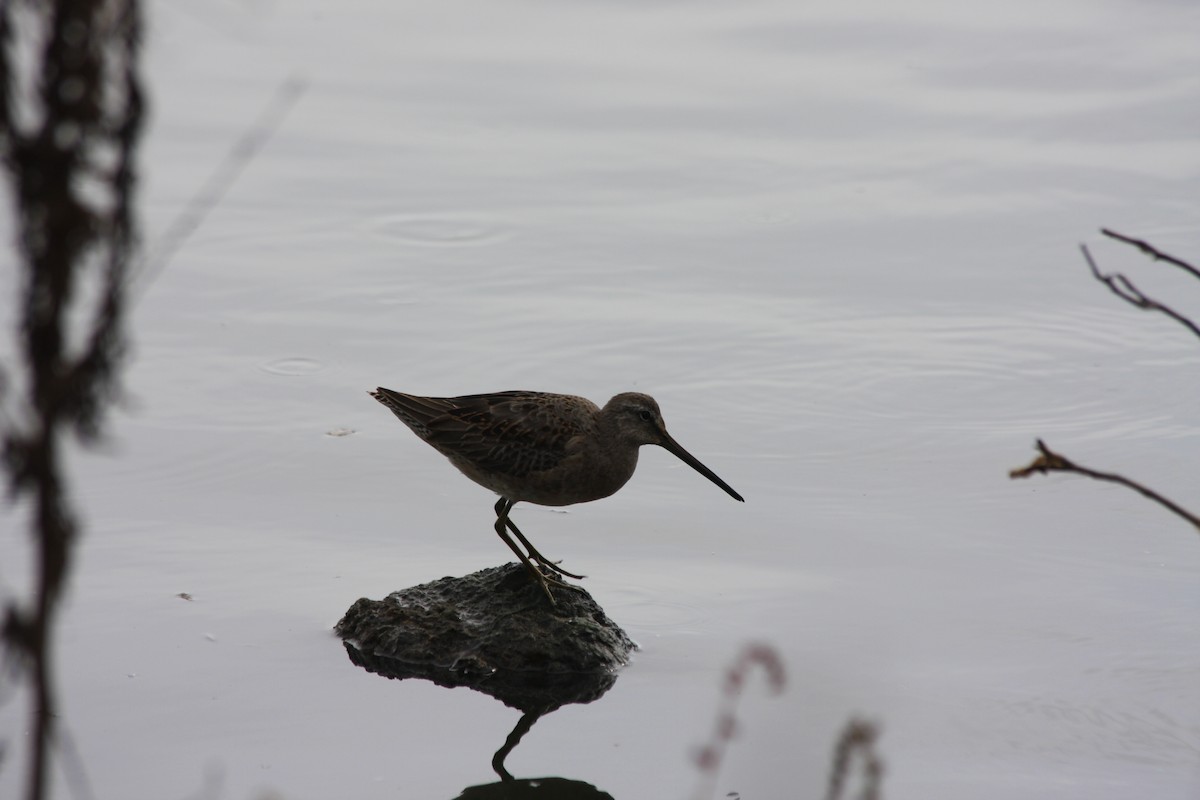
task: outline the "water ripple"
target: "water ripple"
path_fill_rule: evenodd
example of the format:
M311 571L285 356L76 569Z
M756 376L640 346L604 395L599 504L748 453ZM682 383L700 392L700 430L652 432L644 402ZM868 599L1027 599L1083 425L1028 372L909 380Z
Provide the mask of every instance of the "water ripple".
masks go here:
M379 237L396 241L407 245L425 247L465 247L490 245L507 239L513 233L510 228L496 220L486 217L426 214L395 214L367 220L362 224L366 231Z
M324 364L319 360L301 357L289 357L274 360L260 365L260 369L266 372L277 375L291 377L308 375L324 370Z

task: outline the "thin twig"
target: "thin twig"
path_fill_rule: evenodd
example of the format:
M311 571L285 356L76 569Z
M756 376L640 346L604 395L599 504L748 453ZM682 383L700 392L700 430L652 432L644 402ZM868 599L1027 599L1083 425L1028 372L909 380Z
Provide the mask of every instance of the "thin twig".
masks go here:
M259 118L231 145L223 158L205 182L170 225L166 232L136 268L131 271L131 281L137 281L142 292L156 279L185 242L200 226L208 215L220 202L247 166L281 125L287 114L307 88L306 82L298 76L292 76L281 83L276 91L273 102L264 108Z
M1080 248L1095 279L1105 284L1111 292L1131 305L1144 310L1157 311L1164 314L1190 330L1194 335L1200 338L1200 328L1187 317L1175 311L1161 302L1147 296L1136 287L1125 275L1120 273L1106 274L1101 272L1097 266L1086 245L1081 244ZM1183 263L1174 260L1172 263Z
M56 730L58 748L62 757L61 764L63 773L70 791L70 795L77 800L96 800L97 796L94 790L81 754L73 736L61 721Z
M1200 280L1200 269L1183 260L1161 251L1146 241L1126 236L1106 228L1101 228L1101 234L1133 246L1150 256L1155 260L1163 261L1183 269L1194 277Z
M1200 532L1200 518L1168 499L1141 484L1117 474L1097 471L1077 464L1050 449L1042 440L1038 439L1036 444L1040 454L1027 466L1009 471L1009 477L1014 479L1029 477L1034 474L1047 474L1051 472L1064 472L1082 475L1097 480L1120 484L1129 488L1156 502L1185 520Z

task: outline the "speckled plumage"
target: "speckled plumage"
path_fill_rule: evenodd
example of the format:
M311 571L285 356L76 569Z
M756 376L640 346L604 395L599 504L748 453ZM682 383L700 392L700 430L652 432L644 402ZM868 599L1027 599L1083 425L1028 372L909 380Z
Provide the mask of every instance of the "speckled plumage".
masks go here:
M602 408L579 396L525 391L514 391L446 398L413 396L380 387L370 394L387 407L417 435L448 458L467 477L498 494L496 531L540 582L553 603L546 581L530 558L561 576L580 577L561 570L538 553L507 516L514 503L523 501L550 506L562 506L604 498L616 492L633 476L640 446L653 443L669 450L741 502L742 497L679 445L668 435L657 403L647 395L636 393L617 394ZM507 527L530 551L527 557L508 536Z

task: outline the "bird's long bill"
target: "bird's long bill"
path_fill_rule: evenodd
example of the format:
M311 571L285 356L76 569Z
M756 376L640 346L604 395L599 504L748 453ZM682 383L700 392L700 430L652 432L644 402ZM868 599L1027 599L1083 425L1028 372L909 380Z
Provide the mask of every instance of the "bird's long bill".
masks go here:
M736 500L744 502L744 498L706 466L688 452L671 437L663 431L663 439L661 446L676 456L725 491Z

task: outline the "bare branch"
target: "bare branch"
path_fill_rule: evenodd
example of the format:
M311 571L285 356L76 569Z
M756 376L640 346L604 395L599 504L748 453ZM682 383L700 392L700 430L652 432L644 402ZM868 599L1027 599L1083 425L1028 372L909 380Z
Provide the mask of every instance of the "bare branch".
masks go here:
M1188 329L1200 339L1200 328L1187 317L1175 311L1161 302L1149 297L1139 290L1125 275L1120 273L1106 274L1101 272L1097 266L1086 245L1081 244L1080 248L1095 279L1105 284L1113 294L1133 306L1144 310L1157 311L1173 319ZM1173 259L1172 263L1184 264Z
M1038 439L1036 444L1040 454L1027 466L1009 471L1009 477L1014 479L1029 477L1034 474L1047 474L1051 472L1062 472L1079 474L1097 480L1120 484L1129 488L1156 502L1185 520L1200 532L1200 518L1154 491L1136 482L1117 474L1097 471L1077 464L1050 449L1042 440Z
M1106 236L1133 246L1150 256L1155 260L1163 261L1183 269L1194 277L1200 280L1200 269L1178 258L1162 252L1146 241L1129 237L1106 228L1102 228L1101 232Z

